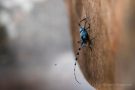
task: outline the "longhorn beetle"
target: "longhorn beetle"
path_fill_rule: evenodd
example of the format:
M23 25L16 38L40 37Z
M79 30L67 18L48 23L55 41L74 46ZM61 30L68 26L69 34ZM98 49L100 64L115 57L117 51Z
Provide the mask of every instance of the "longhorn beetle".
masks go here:
M93 50L93 40L96 38L90 38L88 32L89 29L90 31L90 25L88 22L88 28L87 25L87 19L90 17L87 17L85 18L81 20L80 19L79 25L80 31L79 29L80 33L80 41L77 42L80 43L81 43L80 48L78 48L76 55L75 62L74 67L75 65L74 69L74 73L75 79L80 85L80 83L77 79L75 72L76 68L76 64L78 60L78 57L76 56L79 56L79 53L81 49L82 48L86 47L87 43L88 44L91 51ZM84 22L84 25L81 25L82 22Z

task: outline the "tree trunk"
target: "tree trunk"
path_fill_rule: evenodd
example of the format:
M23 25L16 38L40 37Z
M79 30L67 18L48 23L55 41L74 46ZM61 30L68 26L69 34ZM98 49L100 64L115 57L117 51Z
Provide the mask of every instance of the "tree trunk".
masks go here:
M91 17L88 21L90 24L91 29L88 31L90 38L96 37L94 40L94 44L93 51L90 50L89 47L83 48L80 54L78 62L81 70L88 82L98 90L115 90L119 87L116 83L117 72L119 72L115 69L119 68L115 65L117 65L117 61L121 52L120 47L123 45L120 43L124 41L126 37L124 36L125 32L123 28L124 28L124 22L123 18L125 18L125 12L128 5L127 0L67 0L68 2L68 7L70 19L71 28L71 32L73 40L73 45L75 54L80 45L76 42L80 40L79 32L79 28L78 24L81 19L85 17Z

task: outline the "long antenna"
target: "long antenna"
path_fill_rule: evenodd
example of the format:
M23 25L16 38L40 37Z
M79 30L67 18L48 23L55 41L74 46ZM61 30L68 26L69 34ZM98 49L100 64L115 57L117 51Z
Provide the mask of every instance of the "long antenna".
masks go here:
M76 55L74 67L74 75L76 82L79 82L77 83L81 84L77 79L75 71L76 71L77 60L78 60L77 56L79 56L79 53L81 49L81 47L80 47L77 52Z

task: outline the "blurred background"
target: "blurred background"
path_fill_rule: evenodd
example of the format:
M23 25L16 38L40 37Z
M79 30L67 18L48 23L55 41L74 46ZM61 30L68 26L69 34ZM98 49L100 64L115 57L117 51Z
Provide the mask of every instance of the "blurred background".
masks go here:
M77 77L81 84L78 84L75 80L73 71L74 67L75 57L72 50L72 47L69 24L69 19L67 11L64 0L0 0L0 90L96 90L90 86L84 78L77 65L76 73Z

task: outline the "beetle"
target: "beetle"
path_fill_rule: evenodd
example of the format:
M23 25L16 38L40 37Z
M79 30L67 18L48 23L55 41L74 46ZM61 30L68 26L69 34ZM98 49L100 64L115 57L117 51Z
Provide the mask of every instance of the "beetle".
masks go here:
M78 25L79 25L80 39L81 40L77 42L82 44L80 44L80 48L78 48L78 50L76 54L75 62L74 67L75 65L74 69L74 73L75 79L80 85L80 83L77 79L75 72L76 66L76 64L78 60L77 56L78 57L79 57L79 53L81 49L82 48L86 47L87 43L91 51L93 50L93 45L94 47L93 40L96 38L90 38L89 33L88 35L88 30L90 30L90 26L89 22L87 27L87 19L90 17L87 17L81 20L80 21ZM84 22L84 25L81 25L82 22Z

